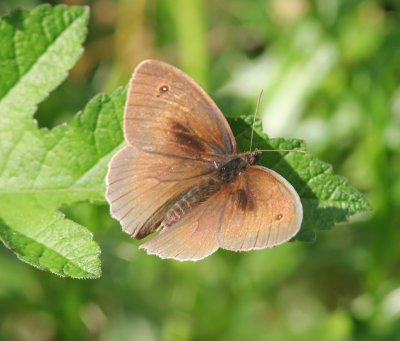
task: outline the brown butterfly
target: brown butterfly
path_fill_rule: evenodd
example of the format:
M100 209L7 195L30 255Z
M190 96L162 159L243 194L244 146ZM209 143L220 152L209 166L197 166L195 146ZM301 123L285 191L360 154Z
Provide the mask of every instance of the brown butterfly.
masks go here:
M239 153L234 136L224 116L206 92L188 76L176 68L160 61L146 60L138 65L132 76L124 116L124 134L127 145L114 156L109 166L106 197L111 206L112 216L119 220L125 232L140 240L155 231L161 230L159 234L140 247L162 258L196 261L205 258L220 248L235 251L246 251L276 246L290 240L300 229L303 213L300 198L290 183L277 173L267 168L255 165L259 158L260 151Z

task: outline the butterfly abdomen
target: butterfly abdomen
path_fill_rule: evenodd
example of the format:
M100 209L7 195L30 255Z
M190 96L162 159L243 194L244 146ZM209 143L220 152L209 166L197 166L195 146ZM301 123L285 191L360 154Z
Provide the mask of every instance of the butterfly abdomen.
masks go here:
M168 210L162 223L166 228L172 225L200 204L205 201L213 194L221 188L222 184L221 182L213 178L211 178L205 182L193 187L186 192L180 196L173 206Z
M191 188L181 195L180 196L167 212L162 223L166 228L172 225L200 204L208 199L213 194L219 190L225 184L233 183L239 175L245 171L248 167L256 162L255 157L259 154L256 152L250 152L241 154L234 155L225 163L218 167L217 171L214 176L198 185Z

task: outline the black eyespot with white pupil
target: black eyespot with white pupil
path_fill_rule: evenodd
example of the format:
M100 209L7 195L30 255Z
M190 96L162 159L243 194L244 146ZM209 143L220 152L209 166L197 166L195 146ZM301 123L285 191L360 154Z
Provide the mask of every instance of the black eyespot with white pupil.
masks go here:
M161 85L159 89L160 93L165 93L169 91L169 87L166 85Z

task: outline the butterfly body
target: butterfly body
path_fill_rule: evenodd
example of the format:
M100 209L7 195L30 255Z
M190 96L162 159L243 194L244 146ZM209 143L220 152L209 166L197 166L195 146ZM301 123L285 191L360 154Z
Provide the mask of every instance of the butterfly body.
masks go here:
M142 245L147 252L165 258L195 261L206 257L220 248L236 251L245 251L276 246L289 240L299 231L302 220L302 207L299 196L289 182L271 169L256 165L260 155L259 151L239 153L234 136L225 118L216 105L200 86L180 70L159 61L147 60L138 65L132 77L124 114L124 132L127 145L116 154L111 161L107 178L107 190L106 197L110 204L112 216L119 220L124 230L136 239L141 239L154 232L161 230L159 234Z
M165 218L162 222L163 227L170 227L185 215L199 205L204 202L223 187L235 181L237 177L241 175L249 167L253 165L258 161L260 153L256 151L239 154L235 154L231 156L222 164L216 166L215 174L211 175L208 179L193 187L181 195L167 212Z

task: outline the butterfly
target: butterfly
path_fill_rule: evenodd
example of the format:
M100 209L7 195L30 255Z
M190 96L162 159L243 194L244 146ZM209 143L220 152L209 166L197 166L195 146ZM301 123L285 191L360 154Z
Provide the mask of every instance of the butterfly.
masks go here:
M272 247L290 240L300 229L303 213L300 198L290 183L273 170L257 165L261 151L238 152L237 144L227 121L215 103L197 83L180 70L166 63L154 60L145 60L137 66L131 79L124 114L124 137L127 145L112 158L106 180L107 186L106 198L109 203L112 216L120 222L124 230L134 238L141 239L154 232L160 233L140 246L149 253L167 259L198 261L210 255L220 248L235 251L246 251Z

